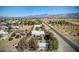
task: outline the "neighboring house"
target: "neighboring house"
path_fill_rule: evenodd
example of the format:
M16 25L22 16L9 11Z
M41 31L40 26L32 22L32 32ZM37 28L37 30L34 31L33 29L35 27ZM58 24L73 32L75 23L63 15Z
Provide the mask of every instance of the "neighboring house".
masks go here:
M1 40L4 39L2 40L6 40L8 37L8 32L3 31L5 30L0 30Z
M0 25L6 25L8 23L4 22L1 22Z
M5 29L9 27L6 26L0 26L0 29L6 30Z
M25 35L26 33L26 31L24 30L17 30L19 29L12 31L17 34L20 34Z

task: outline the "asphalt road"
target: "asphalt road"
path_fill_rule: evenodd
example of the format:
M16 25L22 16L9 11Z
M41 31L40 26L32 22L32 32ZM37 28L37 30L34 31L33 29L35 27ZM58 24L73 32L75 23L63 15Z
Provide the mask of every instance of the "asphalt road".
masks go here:
M52 27L49 25L45 23L48 27L49 27L57 34L68 44L77 52L79 52L79 46L78 46L72 42L67 38L57 31Z

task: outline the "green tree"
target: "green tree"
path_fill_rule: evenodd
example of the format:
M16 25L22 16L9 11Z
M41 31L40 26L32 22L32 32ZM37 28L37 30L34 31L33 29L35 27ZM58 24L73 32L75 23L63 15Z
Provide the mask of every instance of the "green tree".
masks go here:
M56 50L58 47L58 41L56 37L55 38L52 32L47 32L46 35L45 35L48 40L49 38L48 45L48 51Z
M0 33L0 40L2 36Z
M56 50L58 47L58 41L55 37L51 37L53 38L49 40L48 49L48 51Z
M12 27L10 26L8 26L8 31L9 33L12 29Z

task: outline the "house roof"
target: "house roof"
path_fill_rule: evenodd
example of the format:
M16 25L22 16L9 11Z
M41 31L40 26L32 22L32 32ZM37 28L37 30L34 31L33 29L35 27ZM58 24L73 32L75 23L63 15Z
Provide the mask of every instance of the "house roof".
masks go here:
M48 43L39 43L38 46L39 44L39 48L46 48Z
M39 35L43 34L44 36L44 31L34 31L36 30L32 31L32 35Z
M25 30L16 30L13 32L18 33L25 32Z
M3 31L5 30L0 30L0 34L8 34L8 32Z

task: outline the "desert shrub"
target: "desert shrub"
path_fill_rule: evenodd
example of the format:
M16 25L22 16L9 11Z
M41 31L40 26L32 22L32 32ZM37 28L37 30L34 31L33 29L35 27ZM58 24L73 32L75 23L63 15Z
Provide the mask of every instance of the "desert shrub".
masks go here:
M77 36L79 36L79 33L77 33Z
M11 37L7 40L12 41L14 39Z
M10 36L15 37L16 34L14 33Z
M36 27L37 32L40 28L38 27Z
M16 35L17 36L14 38L19 38L20 36L21 35Z
M34 37L33 39L29 41L29 44L30 50L34 50L33 51L37 49L38 48L37 43L37 41Z

